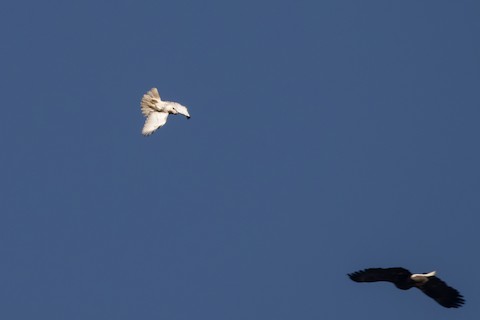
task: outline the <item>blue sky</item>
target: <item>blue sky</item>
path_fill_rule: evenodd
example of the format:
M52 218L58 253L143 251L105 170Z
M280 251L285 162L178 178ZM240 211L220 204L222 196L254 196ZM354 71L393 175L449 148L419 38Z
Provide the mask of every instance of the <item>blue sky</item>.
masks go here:
M478 317L480 193L479 147L480 85L479 5L477 1L189 1L45 1L7 1L0 5L0 86L3 108L0 129L1 196L0 233L0 316L4 319L209 319L474 319ZM437 271L446 282L462 292L467 301L464 309L444 309L417 290L402 292L387 284L355 284L345 274L365 267L403 266L415 272ZM187 105L193 118L174 117L150 138L141 137L142 117L139 106L141 95L155 85L163 98Z

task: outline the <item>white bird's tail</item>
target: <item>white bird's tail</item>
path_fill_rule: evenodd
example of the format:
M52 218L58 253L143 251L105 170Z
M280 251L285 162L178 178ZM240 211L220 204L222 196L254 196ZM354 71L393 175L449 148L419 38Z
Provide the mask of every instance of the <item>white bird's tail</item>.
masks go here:
M151 112L155 110L155 105L159 102L161 101L157 88L153 88L145 94L143 96L141 102L141 109L142 113L144 116L148 116Z

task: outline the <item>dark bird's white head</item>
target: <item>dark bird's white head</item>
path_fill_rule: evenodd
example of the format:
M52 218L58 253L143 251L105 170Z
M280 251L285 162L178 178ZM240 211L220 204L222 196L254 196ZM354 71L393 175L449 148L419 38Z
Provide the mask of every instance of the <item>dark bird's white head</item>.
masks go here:
M422 284L427 282L429 277L432 277L436 275L436 271L432 271L432 272L424 274L412 274L410 277L412 280L418 283L422 283Z

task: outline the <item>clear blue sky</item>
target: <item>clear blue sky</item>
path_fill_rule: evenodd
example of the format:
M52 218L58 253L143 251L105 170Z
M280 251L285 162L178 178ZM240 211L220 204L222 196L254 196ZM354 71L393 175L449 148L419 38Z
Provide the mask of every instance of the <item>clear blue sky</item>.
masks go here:
M0 252L0 319L117 319L207 320L286 319L478 319L479 312L480 138L480 3L473 1L199 1L4 1L0 6L0 89L3 109L0 119ZM444 309L417 290L402 292L387 284L355 284L345 274L362 268L402 266L416 272L438 271L440 277L462 292L468 302L461 310ZM163 98L187 105L193 118L174 117L150 138L140 134L144 122L139 105L142 94L155 85Z

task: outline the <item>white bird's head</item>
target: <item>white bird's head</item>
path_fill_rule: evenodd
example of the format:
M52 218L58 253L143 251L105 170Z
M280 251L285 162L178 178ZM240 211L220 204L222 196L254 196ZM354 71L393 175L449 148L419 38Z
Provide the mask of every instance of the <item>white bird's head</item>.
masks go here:
M190 115L187 108L184 106L178 103L174 103L172 107L172 114L180 114L184 115L188 120L190 117Z

